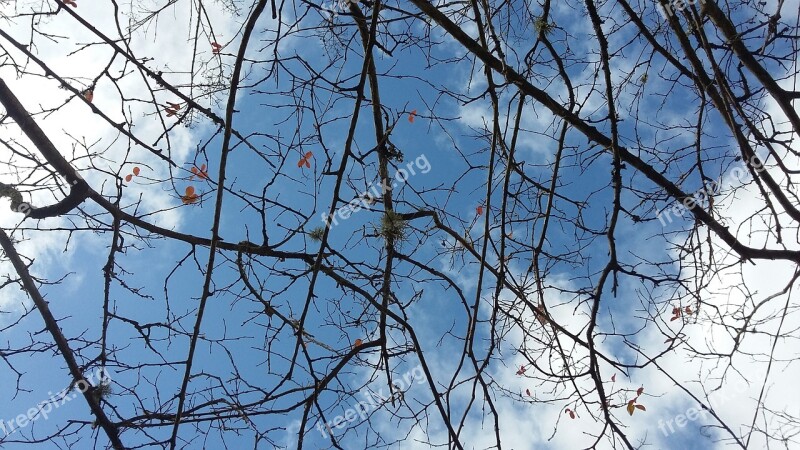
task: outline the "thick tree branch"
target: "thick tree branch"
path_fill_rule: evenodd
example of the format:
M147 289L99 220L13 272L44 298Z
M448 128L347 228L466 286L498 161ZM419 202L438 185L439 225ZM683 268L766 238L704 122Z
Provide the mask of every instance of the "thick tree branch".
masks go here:
M85 399L96 418L97 423L104 431L108 437L111 444L116 450L124 450L125 448L120 439L118 428L110 421L101 407L95 392L97 387L91 385L82 372L67 339L62 332L58 323L49 308L48 303L41 295L27 267L16 251L11 240L4 230L0 227L0 246L13 265L23 284L25 290L33 301L45 323L45 327L51 335L67 365L76 385L91 386L82 392Z

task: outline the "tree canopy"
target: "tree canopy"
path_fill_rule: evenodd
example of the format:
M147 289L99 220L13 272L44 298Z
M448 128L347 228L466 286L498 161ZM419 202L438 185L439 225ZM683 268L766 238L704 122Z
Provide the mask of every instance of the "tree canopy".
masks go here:
M5 388L0 396L0 445L4 448L358 449L793 448L800 446L798 279L800 275L800 201L794 181L799 178L800 6L797 0L487 1L145 0L141 1L19 0L0 3L0 353Z

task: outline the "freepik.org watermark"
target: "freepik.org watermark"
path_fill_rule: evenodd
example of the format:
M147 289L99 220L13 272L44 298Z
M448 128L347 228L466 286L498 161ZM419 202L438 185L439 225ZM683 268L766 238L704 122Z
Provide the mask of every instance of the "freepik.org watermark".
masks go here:
M675 201L672 206L666 208L656 215L662 226L673 221L673 214L682 217L693 208L697 205L705 206L710 197L719 193L723 186L730 185L739 180L742 180L748 172L747 170L748 164L756 173L760 173L766 169L762 162L754 155L747 161L741 161L740 164L732 169L726 174L717 179L710 182L704 187L695 192L692 196L688 196L681 201Z
M325 15L327 20L331 21L341 13L349 11L349 4L357 4L360 0L334 0L329 2L323 3L322 8L323 15Z
M664 19L667 20L673 15L675 11L682 11L691 5L698 4L702 5L704 2L704 0L669 0L662 4L659 0L656 0L657 8Z
M700 406L687 408L683 413L674 416L668 420L659 419L658 424L659 429L665 437L678 431L673 426L673 422L678 429L684 428L688 423L696 421L701 418L705 421L707 417L711 415L711 411L704 405L698 405ZM740 398L747 393L750 385L743 380L739 380L732 383L725 383L725 389L719 397L715 398L713 408L715 410L719 410L725 406L729 401ZM756 374L748 375L748 379L755 380L763 380L767 373L759 370Z
M402 378L394 381L392 392L387 396L384 392L384 387L378 392L362 392L363 396L368 400L356 403L356 406L347 409L343 415L337 416L327 423L319 422L315 427L321 434L326 440L329 434L333 436L333 428L340 429L344 427L359 417L363 422L370 412L395 399L402 401L405 393L410 389L411 383L416 380L416 384L421 384L425 382L423 375L424 373L421 365L418 365L404 374Z
M415 168L420 170L420 173L425 174L431 171L431 166L424 153L413 161L408 163L405 167L398 167L393 181L383 180L379 183L373 183L367 190L358 197L334 211L332 215L322 212L321 217L324 223L331 227L339 224L337 216L343 220L347 219L354 213L359 211L363 208L367 209L377 201L377 199L381 198L384 192L389 192L403 183L407 182L409 177L417 174Z
M85 380L80 380L74 383L74 385L56 394L48 392L49 398L36 406L28 409L25 414L20 414L10 420L4 420L0 419L0 428L5 436L9 435L20 430L40 418L48 419L48 415L55 409L76 398L93 386L102 394L110 390L111 377L106 369L102 368L98 368L93 374L89 374Z

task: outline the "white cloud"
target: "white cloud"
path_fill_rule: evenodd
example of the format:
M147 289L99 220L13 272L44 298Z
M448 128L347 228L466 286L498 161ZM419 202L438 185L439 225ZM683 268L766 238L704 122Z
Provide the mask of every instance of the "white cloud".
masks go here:
M126 176L135 165L141 167L140 182L127 183L123 189L123 207L138 202L137 214L160 211L146 217L148 221L167 228L181 228L183 211L174 207L180 204L181 184L176 183L178 194L171 190L170 175L185 176L182 172L170 172L164 163L144 148L128 141L79 99L69 99L73 94L61 88L56 80L35 75L44 73L34 62L28 61L24 68L31 74L18 74L8 65L0 67L0 75L60 151L69 159L74 155L80 158L75 162L79 169L89 169L81 173L93 188L107 195L116 195L115 179L102 171ZM93 104L115 121L130 123L132 132L145 143L152 144L163 134L162 124L156 116L148 88L156 90L156 101L161 105L176 99L158 87L153 79L143 79L138 70L117 55L107 72L116 78L124 71L126 75L113 84L106 76L100 76L114 55L106 45L87 45L101 40L63 11L36 26L59 37L54 41L35 34L34 54L76 89L81 90L91 85L94 77L101 77L94 91ZM197 42L201 53L193 63L193 43L186 40L193 28L189 18L175 3L171 11L166 11L160 19L138 29L128 42L133 54L155 58L144 63L153 70L164 70L166 79L180 86L188 84L190 67L205 59L210 59L209 68L216 63L205 43ZM19 252L38 261L32 270L39 275L70 272L72 252L63 253L68 234L62 232L26 231L29 240L18 245ZM202 119L194 128L177 125L169 133L170 157L179 164L192 160L192 151L200 136L207 134L209 126ZM106 2L80 2L77 13L112 39L117 36L113 5ZM216 34L233 36L238 27L230 14L214 13L213 8L208 16L213 21ZM3 29L23 44L29 42L31 31L30 22L18 20ZM0 225L9 230L21 222L23 215L10 212L7 198L0 201ZM72 237L72 249L89 245L102 249L108 245L107 239L80 233ZM1 130L5 139L16 139L42 160L15 124L8 120ZM47 192L37 191L32 193L32 203L38 207L60 201ZM41 222L42 229L55 228L68 224L64 218L52 218ZM25 5L0 4L0 15L8 15ZM121 12L120 21L141 19L142 13ZM0 160L7 161L11 158L9 150L3 147L0 151ZM27 60L21 53L13 49L11 53L19 64ZM20 299L4 297L0 306L17 303ZM86 158L87 152L102 153L103 158ZM97 211L99 207L88 201L81 206ZM15 183L17 179L2 175L0 181ZM160 138L157 148L166 149L166 139ZM1 273L13 273L11 266L3 265ZM37 221L25 220L23 227L33 227ZM123 110L121 106L120 91L127 99ZM166 117L168 127L175 119ZM207 9L222 6L207 4ZM20 167L28 175L31 170ZM4 42L4 49L13 48Z

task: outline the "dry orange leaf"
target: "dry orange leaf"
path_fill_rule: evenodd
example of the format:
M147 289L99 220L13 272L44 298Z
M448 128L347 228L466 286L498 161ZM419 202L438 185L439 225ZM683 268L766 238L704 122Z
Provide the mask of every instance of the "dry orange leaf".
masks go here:
M354 347L358 347L362 345L363 341L360 339L356 339L354 342Z
M476 214L479 216L483 214L483 206L478 206L476 209Z
M416 115L417 114L417 110L415 109L409 113L408 121L411 123L413 123Z
M190 171L194 174L190 179L194 179L195 175L196 176L200 179L208 179L207 170L206 164L202 164L200 168L193 166Z
M167 106L168 105L165 109L167 117L169 117L173 116L177 114L181 108L181 105L170 102L167 102Z
M77 8L77 3L73 0L64 0L64 3L67 5Z
M191 204L195 203L198 199L199 197L195 192L195 188L192 186L188 186L185 191L185 195L181 197L183 203L186 204Z
M130 182L132 179L134 177L130 174L126 176L125 179L126 182Z
M302 168L304 166L308 168L312 167L311 166L309 160L313 157L313 153L309 151L298 161L298 167Z
M221 49L222 49L222 45L221 45L216 42L212 42L211 45L213 54L219 54Z
M133 175L138 176L140 173L140 168L138 167L134 167L133 170Z

